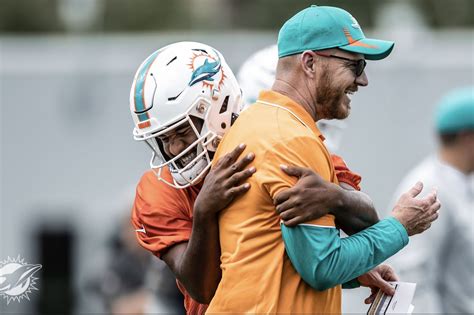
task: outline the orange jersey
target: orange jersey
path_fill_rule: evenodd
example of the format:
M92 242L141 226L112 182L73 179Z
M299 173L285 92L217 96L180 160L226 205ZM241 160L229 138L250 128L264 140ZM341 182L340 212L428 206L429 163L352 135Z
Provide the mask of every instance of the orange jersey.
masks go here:
M159 258L169 247L182 242L187 242L191 236L193 215L193 210L194 202L200 190L200 185L193 186L183 189L175 189L158 180L153 171L149 170L142 177L137 187L135 200L133 208L131 221L134 227L139 244ZM181 283L177 282L178 287L183 294L185 299L185 307L188 314L204 314L208 305L201 304L192 299ZM356 189L360 181L360 177L349 170L342 159L336 156L332 156L336 172L338 178L359 178L359 181L349 183ZM163 169L162 176L171 181L171 175L168 169Z
M136 232L137 239L140 245L160 258L163 253L170 247L176 244L188 241L191 235L194 203L200 189L201 185L192 186L184 189L176 189L158 180L154 172L150 170L143 175L137 187L135 200L132 212L131 220ZM204 314L207 306L199 303L192 299L190 295L185 290L184 286L177 281L178 287L184 296L184 302L187 314ZM170 171L166 168L162 172L162 176L170 181L172 181Z

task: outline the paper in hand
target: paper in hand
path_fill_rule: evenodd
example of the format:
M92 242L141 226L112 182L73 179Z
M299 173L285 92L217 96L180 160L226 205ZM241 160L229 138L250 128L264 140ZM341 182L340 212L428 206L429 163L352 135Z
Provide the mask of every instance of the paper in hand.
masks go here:
M416 283L400 282L389 282L395 289L395 294L391 296L385 294L379 290L374 301L371 305L367 313L368 315L389 314L410 314L413 312L414 306L411 304L413 299L416 287Z

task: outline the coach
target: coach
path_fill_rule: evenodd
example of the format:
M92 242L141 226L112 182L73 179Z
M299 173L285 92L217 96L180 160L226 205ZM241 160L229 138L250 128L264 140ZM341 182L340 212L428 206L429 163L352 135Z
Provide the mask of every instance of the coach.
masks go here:
M296 179L282 172L281 165L298 165L318 174L325 180L337 184L337 180L330 156L324 145L322 136L314 123L321 119L345 119L349 114L352 94L369 83L365 73L366 59L373 60L383 59L389 55L394 43L366 38L356 20L347 12L339 8L312 6L298 13L284 24L278 38L279 59L275 83L270 91L263 91L256 103L244 111L221 143L216 154L217 159L243 141L248 152L255 152L254 165L258 171L250 179L251 189L221 213L219 221L222 279L206 313L341 313L341 287L372 286L372 278L363 275L370 272L391 281L394 276L376 266L408 244L408 236L424 232L436 218L440 206L434 191L423 199L414 199L423 190L420 182L403 195L393 210L391 217L347 238L341 239L335 223L335 212L339 209L330 209L325 216L291 228L282 224L274 203L279 193L295 184ZM340 194L341 205L345 200L343 193Z

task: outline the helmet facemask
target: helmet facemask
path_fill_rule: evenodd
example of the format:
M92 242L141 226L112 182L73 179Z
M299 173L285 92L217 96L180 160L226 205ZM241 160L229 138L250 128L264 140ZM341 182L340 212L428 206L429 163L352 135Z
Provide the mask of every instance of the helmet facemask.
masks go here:
M184 188L197 183L201 181L211 166L212 159L218 143L218 135L207 129L203 118L187 113L182 118L145 138L139 139L145 141L152 151L152 157L150 161L150 166L155 172L159 180L175 188ZM167 154L164 148L165 144L160 140L160 136L167 134L176 130L182 129L186 125L190 127L192 132L196 138L190 145L182 150L178 155L171 157ZM190 107L190 111L192 111L205 108L211 104L202 104L208 102L204 99L199 99L196 104ZM162 171L164 167L168 167L173 179L172 183L161 175Z

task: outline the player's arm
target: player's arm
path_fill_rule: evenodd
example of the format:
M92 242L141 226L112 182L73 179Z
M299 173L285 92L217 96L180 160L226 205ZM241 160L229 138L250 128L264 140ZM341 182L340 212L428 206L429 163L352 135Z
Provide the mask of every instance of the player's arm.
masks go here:
M424 199L419 200L415 198L423 188L419 185L400 199L392 213L394 217L383 220L368 228L347 238L341 239L330 215L325 216L307 223L291 227L281 224L282 234L286 250L294 267L306 282L318 290L324 290L339 284L347 283L364 274L375 267L407 245L409 236L426 230L437 217L436 211L440 208L434 192ZM265 167L261 167L257 176L269 194L272 199L279 193L295 184L295 178L280 171L280 165L302 165L311 168L326 178L329 176L325 156L314 149L309 153L307 147L317 148L320 144L311 137L301 137L277 143L271 152L264 157L267 162Z
M349 185L347 181L341 182L340 186L324 180L315 172L309 168L294 166L286 166L282 165L281 168L286 174L298 178L297 183L292 187L277 194L274 200L276 209L285 225L289 226L293 226L316 219L330 212L336 216L336 223L343 231L349 235L354 234L380 221L371 199L366 194L356 190L353 185Z
M184 286L189 294L198 302L208 304L214 295L221 277L220 262L220 250L217 214L231 203L234 198L248 191L250 184L243 182L255 172L255 168L246 168L253 159L253 154L249 154L237 161L245 146L241 145L234 150L221 158L207 175L194 206L192 231L189 241L172 246L162 257L178 279Z
M333 210L336 217L336 225L344 231L347 235L352 235L365 229L379 222L380 221L374 205L370 197L363 192L355 190L352 186L350 186L345 183L340 183L340 187L344 189L343 193L341 194L341 198L343 206Z

